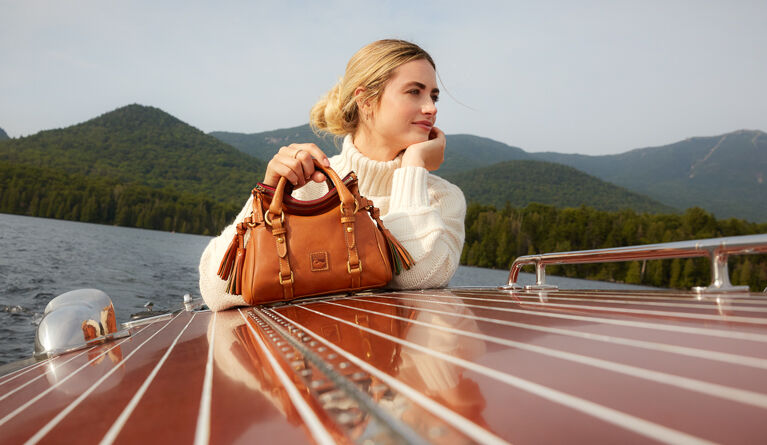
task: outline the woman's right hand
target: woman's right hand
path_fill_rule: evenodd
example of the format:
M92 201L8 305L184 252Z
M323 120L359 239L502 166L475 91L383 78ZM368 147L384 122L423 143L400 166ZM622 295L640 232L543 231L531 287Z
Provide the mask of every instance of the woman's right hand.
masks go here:
M312 158L316 159L324 166L329 167L330 165L328 158L318 146L312 143L304 143L302 144L292 144L288 146L283 146L279 150L268 163L263 183L272 187L276 187L281 177L285 177L296 188L301 187L311 180L320 183L325 181L325 176L322 172L315 169Z

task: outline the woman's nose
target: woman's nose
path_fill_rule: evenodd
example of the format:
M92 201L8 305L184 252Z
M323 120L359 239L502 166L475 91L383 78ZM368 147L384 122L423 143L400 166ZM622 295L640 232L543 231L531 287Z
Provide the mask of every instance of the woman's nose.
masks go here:
M425 114L432 115L437 113L437 110L435 102L433 100L429 99L423 104L422 108L422 112Z

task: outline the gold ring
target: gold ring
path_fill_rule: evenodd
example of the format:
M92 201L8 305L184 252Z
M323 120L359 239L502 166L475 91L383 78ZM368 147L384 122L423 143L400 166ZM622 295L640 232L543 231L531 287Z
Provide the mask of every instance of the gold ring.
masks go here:
M301 151L302 151L304 150L300 149L298 150L294 153L293 158L296 159L298 155Z

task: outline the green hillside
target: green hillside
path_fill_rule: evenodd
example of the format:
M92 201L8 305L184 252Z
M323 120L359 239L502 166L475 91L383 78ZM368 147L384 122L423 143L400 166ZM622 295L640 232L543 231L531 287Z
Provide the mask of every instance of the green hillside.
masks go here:
M258 159L268 162L281 147L294 143L316 143L329 157L339 152L333 136L321 137L313 132L308 124L300 126L258 133L247 134L241 133L217 131L208 134ZM340 139L337 146L340 147Z
M664 146L638 149L617 155L593 156L553 153L532 153L533 158L568 165L613 183L643 194L677 208L700 206L714 213L718 217L732 217L743 218L753 221L767 221L767 134L760 131L741 130L732 133L711 137L696 137Z
M3 140L9 139L9 137L5 131L1 128L0 129L0 141Z
M233 148L156 108L137 105L129 105L80 124L61 129L44 131L28 137L0 141L0 212L145 228L207 234L216 234L234 217L256 182L262 179L265 167L264 163Z
M123 183L107 177L91 177L79 174L68 174L52 168L29 166L0 161L0 213L7 213L160 230L215 235L234 218L242 204L216 202L208 196L177 192L170 190L152 188L134 183Z
M499 163L491 166L445 176L450 181L459 186L465 194L467 201L502 207L508 203L513 207L524 207L533 202L560 207L571 207L588 206L599 210L612 211L629 208L638 212L671 213L676 210L646 197L608 183L570 167L552 163L539 161L518 160Z
M435 174L442 176L492 165L505 161L530 159L530 155L520 148L511 146L488 138L465 134L458 134L454 135L447 135L447 140L444 163Z
M261 160L268 161L282 146L298 142L308 142L317 144L324 152L330 156L339 152L342 140L329 136L320 137L313 133L309 125L305 124L301 126L258 133L249 134L217 131L209 134L234 147ZM519 148L510 146L490 139L471 135L459 134L448 135L444 163L438 171L440 175L449 174L489 165L508 160L530 159L530 155Z
M156 108L137 105L128 105L83 123L62 129L44 131L28 137L7 140L0 143L0 160L36 167L56 169L61 172L95 178L107 178L118 183L134 183L157 189L164 189L178 193L204 194L218 201L243 202L255 183L262 178L266 166L263 162L246 155L168 114Z

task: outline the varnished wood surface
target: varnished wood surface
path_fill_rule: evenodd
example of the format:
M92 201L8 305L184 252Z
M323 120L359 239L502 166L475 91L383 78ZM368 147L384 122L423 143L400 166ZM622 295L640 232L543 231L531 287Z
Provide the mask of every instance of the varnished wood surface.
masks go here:
M296 302L289 305L213 312L178 312L173 318L134 328L129 337L50 359L0 377L0 437L3 443L224 443L270 441L289 443L377 442L492 443L640 443L667 442L764 443L767 436L767 296L759 294L699 298L693 293L596 291L512 292L476 288L379 293Z

